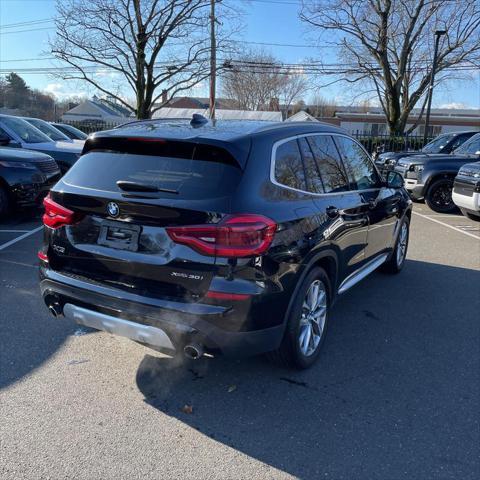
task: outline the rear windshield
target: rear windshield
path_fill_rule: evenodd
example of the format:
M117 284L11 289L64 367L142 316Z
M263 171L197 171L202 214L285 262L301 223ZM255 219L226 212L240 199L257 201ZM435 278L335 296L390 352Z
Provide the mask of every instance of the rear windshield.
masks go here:
M205 199L231 195L241 176L240 168L226 163L215 161L207 155L203 161L200 150L190 158L162 157L157 156L97 151L93 151L82 156L68 172L63 179L65 183L76 186L112 192L122 192L115 182L120 181L134 182L140 184L164 189L177 191L178 194L159 192L159 196L164 198Z

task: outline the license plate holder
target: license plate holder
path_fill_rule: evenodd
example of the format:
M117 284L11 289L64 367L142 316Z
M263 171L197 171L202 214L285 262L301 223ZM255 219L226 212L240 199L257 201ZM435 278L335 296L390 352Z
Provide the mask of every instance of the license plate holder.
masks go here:
M138 251L138 242L141 230L141 226L121 222L117 222L108 220L104 220L101 224L100 228L100 232L97 243L100 245L122 250L134 251Z

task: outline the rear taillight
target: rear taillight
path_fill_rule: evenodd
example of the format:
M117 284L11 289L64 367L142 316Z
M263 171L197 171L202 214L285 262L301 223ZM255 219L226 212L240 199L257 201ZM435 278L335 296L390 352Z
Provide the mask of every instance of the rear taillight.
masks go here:
M42 218L44 225L45 225L53 229L59 228L66 225L72 225L78 222L83 216L53 201L49 195L43 199L43 203L45 210L45 212Z
M174 242L188 246L202 254L211 256L232 257L246 257L260 255L267 251L272 242L276 229L276 222L263 216L251 214L241 214L226 216L218 225L202 225L175 227L170 227L166 229L170 237Z
M44 252L42 251L38 251L37 256L40 260L46 263L49 263L48 255Z

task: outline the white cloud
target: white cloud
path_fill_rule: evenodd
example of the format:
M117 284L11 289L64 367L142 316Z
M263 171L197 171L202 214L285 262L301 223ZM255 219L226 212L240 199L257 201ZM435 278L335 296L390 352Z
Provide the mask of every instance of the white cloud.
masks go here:
M51 94L55 97L60 100L69 97L88 97L88 93L83 91L79 91L65 90L65 85L61 83L49 83L44 89L45 92Z
M467 105L463 103L456 102L452 102L450 103L442 104L437 108L446 109L473 109L474 107Z

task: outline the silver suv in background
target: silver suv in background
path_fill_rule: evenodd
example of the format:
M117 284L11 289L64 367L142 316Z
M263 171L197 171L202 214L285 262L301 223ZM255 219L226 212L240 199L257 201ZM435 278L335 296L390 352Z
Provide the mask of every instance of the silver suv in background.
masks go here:
M6 115L0 115L0 146L12 148L23 148L42 152L47 154L54 158L61 170L62 174L64 173L74 164L81 154L83 147L83 143L74 143L70 141L54 141L37 128L32 125L22 118Z
M22 117L26 121L41 131L46 135L53 141L57 141L73 143L79 142L83 147L84 141L78 140L74 140L58 129L51 124L41 119L36 118Z

